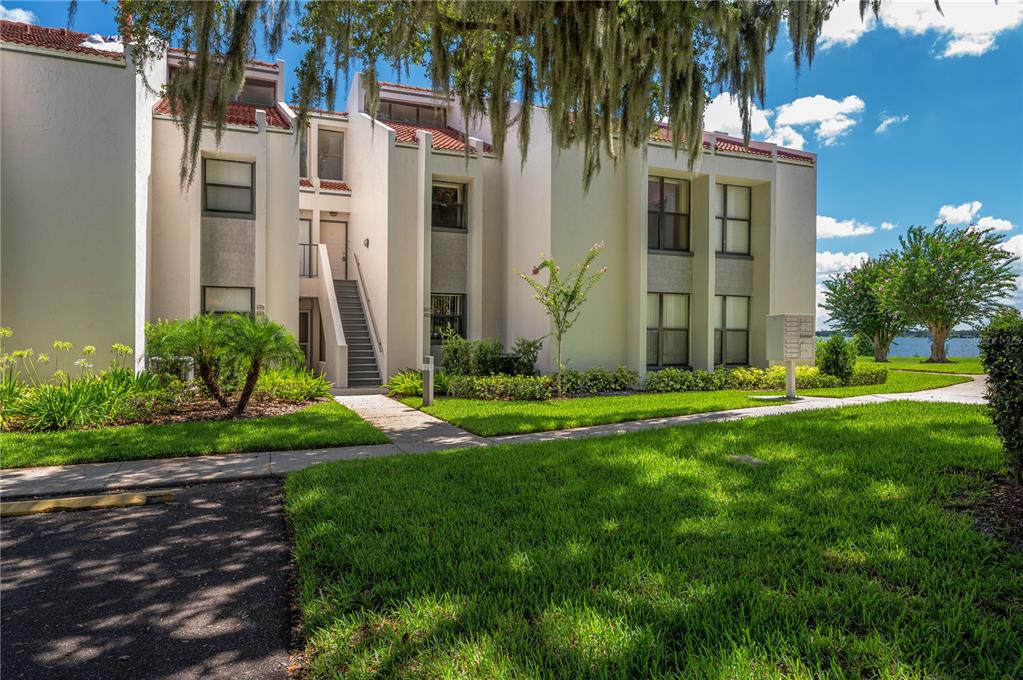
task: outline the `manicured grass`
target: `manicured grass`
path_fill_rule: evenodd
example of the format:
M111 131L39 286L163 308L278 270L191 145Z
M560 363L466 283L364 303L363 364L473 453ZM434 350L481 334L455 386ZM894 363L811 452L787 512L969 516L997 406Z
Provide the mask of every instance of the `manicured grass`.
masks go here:
M932 363L925 363L927 357L889 357L889 361L882 364L893 370L916 371L943 373L983 374L985 371L979 357L949 357L951 363L936 364ZM858 363L871 364L878 363L869 358L860 358Z
M950 375L937 375L899 370L890 370L886 382L879 385L851 386L847 387L797 390L797 394L802 396L849 397L873 394L881 394L900 393L934 389L964 382L968 382L972 379L966 376Z
M592 425L767 405L771 403L748 398L751 394L776 395L784 392L753 392L746 390L724 390L711 392L657 393L642 393L631 395L586 397L546 401L482 401L462 399L440 398L424 411L481 436L493 436L544 431ZM849 397L869 394L907 392L938 388L970 380L966 377L890 371L886 383L879 385L799 390L798 394L805 396ZM421 398L402 400L413 408L421 408Z
M226 421L213 421L97 428L93 430L35 433L0 433L0 467L7 468L213 454L386 443L386 437L354 413L334 401L316 404L283 416Z
M983 407L949 404L891 403L591 439L477 449L319 465L288 477L285 506L294 530L299 602L311 677L690 677L694 678L811 677L986 678L1023 677L1023 553L977 531L970 518L949 508L985 488L985 482L966 471L997 471L1001 464L1000 445ZM767 462L756 468L727 459L745 453Z
M543 401L484 401L449 398L440 398L424 411L481 436L534 432L668 416L680 415L766 405L764 401L749 399L750 391L723 390L711 392L664 393L645 393L630 395L584 397ZM421 408L421 398L402 400L414 408Z

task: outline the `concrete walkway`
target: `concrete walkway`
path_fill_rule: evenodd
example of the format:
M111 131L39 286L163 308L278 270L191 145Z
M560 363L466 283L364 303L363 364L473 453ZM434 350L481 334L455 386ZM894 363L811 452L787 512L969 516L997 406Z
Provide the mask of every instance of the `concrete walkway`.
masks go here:
M955 403L984 404L985 376L975 376L972 381L939 389L909 393L870 395L840 399L813 397L767 406L652 419L536 433L483 438L379 394L337 396L336 400L357 413L386 434L392 440L389 444L273 452L232 454L4 470L0 475L0 499L9 500L28 497L195 484L280 476L322 462L357 459L495 444L530 443L596 437L661 428L786 414L811 410L896 401L931 401Z

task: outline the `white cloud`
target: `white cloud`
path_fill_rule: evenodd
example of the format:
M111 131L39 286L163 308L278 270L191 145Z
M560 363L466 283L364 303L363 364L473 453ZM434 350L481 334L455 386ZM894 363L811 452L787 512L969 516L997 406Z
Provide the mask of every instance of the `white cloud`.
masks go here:
M704 129L708 131L718 131L737 136L742 136L742 126L738 103L730 93L722 92L716 96L707 105L704 112ZM761 137L771 134L771 127L767 117L771 110L762 110L753 105L751 119L751 135Z
M772 134L764 140L781 146L800 150L804 148L805 143L805 139L798 131L791 127L787 126L779 126Z
M976 223L976 227L981 230L989 229L995 231L1010 231L1016 226L1009 220L987 216L983 216Z
M947 40L938 57L976 56L987 52L994 48L997 35L1023 24L1023 4L1012 2L952 2L942 3L942 12L938 11L932 2L888 2L881 5L880 17L883 24L904 34L921 35L932 31L938 34L939 40Z
M850 95L841 100L832 99L823 95L815 95L810 97L801 97L790 103L781 105L777 110L776 125L785 126L811 125L816 127L815 132L819 141L825 145L832 145L858 122L853 116L863 111L865 107L863 100L854 95Z
M944 205L939 209L938 216L934 222L936 225L945 222L951 225L961 225L973 223L974 218L980 210L982 206L981 201L973 201L964 203L960 205Z
M875 130L876 135L884 132L893 125L905 122L909 120L909 114L900 116L896 115L892 116L883 116L881 122Z
M818 278L821 279L834 274L847 272L868 259L868 253L864 252L856 252L852 253L824 251L816 253L816 273Z
M896 225L890 222L885 221L881 223L880 227L882 231L889 231L894 230Z
M858 3L853 1L841 2L832 9L828 19L824 25L819 38L818 46L825 50L835 46L849 46L856 43L862 35L875 27L876 20L873 14L869 9L861 20Z
M1022 261L1023 261L1023 234L1018 234L1004 241L1001 245L1003 249L1014 255ZM1017 265L1023 264L1023 262L1017 263Z
M864 34L881 26L893 29L900 33L917 36L932 33L937 36L935 55L943 58L977 56L996 48L996 39L999 34L1013 29L1023 24L1023 4L1016 2L996 2L984 0L969 2L942 2L940 13L931 0L912 2L882 2L879 16L880 22L876 21L869 9L864 20L860 20L857 1L845 0L835 7L823 28L818 43L822 49L855 44Z
M1023 309L1023 234L1019 234L1005 240L1001 245L1001 247L1018 258L1014 264L1014 268L1017 275L1015 282L1016 284L1016 290L1008 296L1006 302Z
M16 8L8 8L0 4L0 20L4 20L23 23L34 24L38 21L35 14L28 10Z
M817 238L829 238L859 236L872 234L876 231L875 227L850 219L841 221L829 216L818 215L816 221Z

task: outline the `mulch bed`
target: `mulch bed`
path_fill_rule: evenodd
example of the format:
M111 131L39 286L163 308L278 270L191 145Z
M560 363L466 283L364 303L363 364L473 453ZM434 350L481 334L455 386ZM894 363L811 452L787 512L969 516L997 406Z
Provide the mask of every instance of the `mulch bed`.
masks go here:
M250 401L241 417L234 414L234 406L222 407L215 401L210 399L195 399L181 402L172 410L165 412L152 414L144 418L118 423L118 425L139 424L163 424L185 422L237 420L278 416L294 412L306 407L315 402L289 402L269 400Z
M979 530L986 534L1003 540L1018 550L1023 550L1023 485L1001 474L961 470L966 474L984 480L984 490L979 494L964 495L954 506L957 510L967 513L972 516Z

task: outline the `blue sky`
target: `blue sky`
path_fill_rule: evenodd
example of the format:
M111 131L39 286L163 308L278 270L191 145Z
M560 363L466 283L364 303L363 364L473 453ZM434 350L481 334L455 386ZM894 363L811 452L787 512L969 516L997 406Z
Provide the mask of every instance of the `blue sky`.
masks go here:
M818 277L851 267L862 258L896 246L898 236L911 224L933 225L937 219L996 227L1011 251L1023 254L1023 4L1007 1L942 2L944 16L937 13L932 2L883 2L881 19L860 21L855 0L847 0L832 14L812 65L795 74L787 38L782 38L768 61L767 99L754 121L754 136L818 153ZM81 1L73 28L83 32L115 33L112 5ZM4 2L4 15L21 8L32 13L37 23L53 26L65 25L66 2ZM706 129L738 132L737 110L726 94L713 101L706 115ZM288 45L280 55L292 69L302 55L300 47ZM426 75L415 72L405 82L428 86ZM1015 302L1023 305L1023 266Z

